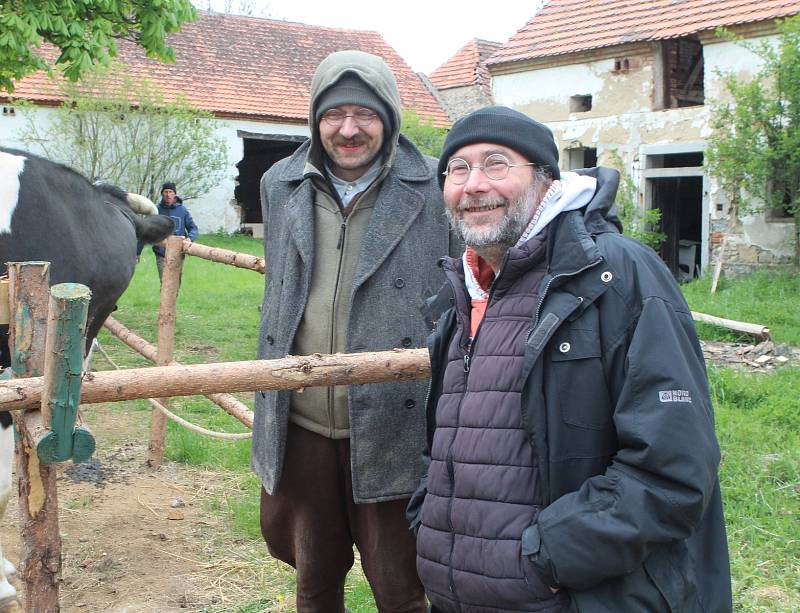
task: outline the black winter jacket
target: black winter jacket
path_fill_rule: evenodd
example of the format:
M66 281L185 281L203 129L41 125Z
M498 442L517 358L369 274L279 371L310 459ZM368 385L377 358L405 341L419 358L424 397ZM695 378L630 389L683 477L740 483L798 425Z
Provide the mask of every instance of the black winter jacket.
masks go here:
M522 538L522 550L554 585L569 591L572 611L612 613L641 611L724 612L732 610L728 552L717 470L720 458L702 353L688 306L669 272L652 250L618 233L614 202L619 177L615 170L593 169L582 172L598 177L598 189L592 201L582 210L563 213L548 226L548 270L539 289L540 300L532 318L524 362L523 422L536 455L544 507ZM452 308L443 315L429 341L432 375L428 406L428 445L432 440L446 354L456 323ZM415 529L425 497L426 476L409 504L408 518Z

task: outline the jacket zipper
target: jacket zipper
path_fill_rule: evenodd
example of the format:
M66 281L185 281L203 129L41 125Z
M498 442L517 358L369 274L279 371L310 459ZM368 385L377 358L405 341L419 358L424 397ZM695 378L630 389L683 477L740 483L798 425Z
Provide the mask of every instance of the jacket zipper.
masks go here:
M450 557L448 563L448 574L449 586L459 610L461 610L461 604L454 584L452 559L454 546L455 536L454 528L452 520L452 510L453 500L455 496L455 483L453 454L454 438L450 445L447 456L447 464L448 474L452 488L452 493L449 500L448 507L448 524L451 535L451 544ZM467 389L472 357L482 325L484 320L482 320L470 342L469 348L463 357L464 385L464 392L459 402L457 424L460 422L460 414L461 406L467 393ZM494 281L490 288L487 301L487 305L491 304L494 286ZM507 256L504 259L500 271L495 279L501 275ZM463 320L460 325L464 326Z
M347 225L348 218L343 218L340 227L340 232L336 248L339 254L331 312L332 320L329 342L329 353L334 353L334 338L336 327L336 306L340 289L339 285L340 281L343 261L343 248ZM331 438L334 436L335 425L334 410L335 399L334 397L335 387L328 387L328 408L329 430Z

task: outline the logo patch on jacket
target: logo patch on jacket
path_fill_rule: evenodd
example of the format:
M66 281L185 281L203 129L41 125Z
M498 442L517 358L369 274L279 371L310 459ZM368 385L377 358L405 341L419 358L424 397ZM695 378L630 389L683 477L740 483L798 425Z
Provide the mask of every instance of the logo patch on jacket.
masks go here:
M659 396L659 401L663 403L678 402L691 403L692 401L689 391L685 390L664 390L658 392Z

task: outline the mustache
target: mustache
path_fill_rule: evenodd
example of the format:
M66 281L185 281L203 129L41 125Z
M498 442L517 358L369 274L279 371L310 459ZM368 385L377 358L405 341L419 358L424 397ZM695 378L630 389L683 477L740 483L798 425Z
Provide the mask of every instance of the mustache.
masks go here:
M473 208L502 205L508 207L509 203L507 199L497 195L487 196L464 195L459 201L457 208L460 211L464 211Z
M367 144L367 138L361 134L357 134L352 138L349 139L339 136L334 137L333 142L334 145L352 146Z

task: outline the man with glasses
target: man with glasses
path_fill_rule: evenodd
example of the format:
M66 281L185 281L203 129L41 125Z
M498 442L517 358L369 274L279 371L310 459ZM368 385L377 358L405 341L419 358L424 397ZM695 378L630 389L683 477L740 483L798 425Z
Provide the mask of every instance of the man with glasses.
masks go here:
M623 235L613 206L620 175L607 167L560 173L557 147L549 128L512 109L489 106L460 119L448 134L439 166L448 218L468 246L462 257L443 261L455 305L441 316L429 345L433 373L428 406L428 469L407 511L417 537L418 569L434 612L578 611L582 612L724 612L732 609L728 556L717 469L720 458L702 355L688 307L670 273L652 250Z
M436 261L450 250L450 234L436 177L436 161L425 157L400 133L401 113L400 97L394 76L381 58L354 50L332 53L318 67L312 81L309 120L311 138L290 157L275 164L262 178L261 192L265 237L266 286L260 330L259 357L265 359L322 353L377 351L422 346L429 331L421 307L443 282ZM421 455L425 445L426 381L257 393L251 465L262 481L261 529L271 554L297 568L297 611L344 612L344 580L354 561L353 545L357 548L379 612L425 612L424 592L416 574L414 540L405 522L404 509L424 469Z

